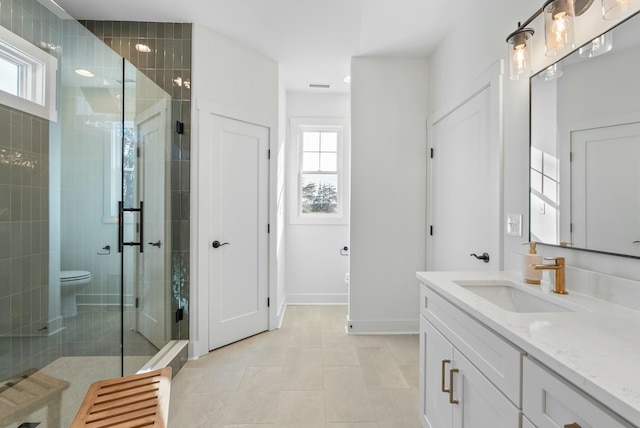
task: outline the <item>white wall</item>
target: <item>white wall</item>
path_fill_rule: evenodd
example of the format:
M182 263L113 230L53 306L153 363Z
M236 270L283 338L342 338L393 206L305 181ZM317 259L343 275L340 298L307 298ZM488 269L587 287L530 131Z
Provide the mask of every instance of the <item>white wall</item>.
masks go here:
M381 332L418 332L419 295L415 272L425 270L426 176L426 153L427 85L428 65L426 60L368 58L362 57L352 59L352 178L350 287L349 318L350 333Z
M509 0L488 0L483 2L469 2L468 7L458 22L441 41L436 51L429 60L429 111L433 112L443 105L447 105L452 97L459 98L464 95L462 90L481 72L500 59L506 57L506 36L515 29L515 23L527 19L541 4L526 4ZM516 255L525 252L520 244L525 240L528 227L528 176L529 140L528 125L529 105L527 80L513 81L505 79L504 98L504 213L523 213L525 237L521 238L504 236L505 270L519 270L520 258ZM564 256L569 265L639 280L640 272L637 268L637 260L559 248L540 246L539 253L545 256ZM582 45L618 22L602 20L599 5L594 2L593 7L584 15L576 19L576 44ZM533 39L533 56L534 72L538 71L552 63L553 59L544 56L543 49L544 40L541 17L532 24L536 32ZM460 47L469 47L462 53Z
M289 220L286 225L287 258L286 279L287 304L318 304L347 303L347 287L343 280L348 269L348 257L340 255L340 248L349 245L349 226L345 224L338 225L332 224L315 225L311 224L292 224ZM287 113L289 127L291 118L348 118L350 114L350 94L288 93L287 95ZM289 155L287 187L297 187L295 157ZM295 144L289 135L287 145Z
M202 26L194 25L192 38L192 117L198 118L198 101L210 103L218 114L268 127L270 131L271 156L270 175L270 201L276 201L279 148L279 73L278 64L270 58L235 43ZM204 196L200 183L208 166L199 159L198 123L196 121L192 135L191 196L191 287L190 292L191 312L189 357L194 358L208 353L208 315L207 258L201 248L208 248L207 236L201 236L207 219L200 219L198 214L199 202ZM271 228L270 251L270 297L276 302L280 300L278 294L278 281L277 240L273 238L278 236L277 204L270 203ZM270 328L277 328L277 310L271 310Z

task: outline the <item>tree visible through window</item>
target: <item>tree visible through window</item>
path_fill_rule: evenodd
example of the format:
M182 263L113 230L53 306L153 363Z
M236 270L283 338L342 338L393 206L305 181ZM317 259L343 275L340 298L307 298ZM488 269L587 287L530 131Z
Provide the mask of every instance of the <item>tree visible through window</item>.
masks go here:
M301 185L301 213L319 213L334 214L338 212L338 133L334 131L304 131L302 135L302 162Z

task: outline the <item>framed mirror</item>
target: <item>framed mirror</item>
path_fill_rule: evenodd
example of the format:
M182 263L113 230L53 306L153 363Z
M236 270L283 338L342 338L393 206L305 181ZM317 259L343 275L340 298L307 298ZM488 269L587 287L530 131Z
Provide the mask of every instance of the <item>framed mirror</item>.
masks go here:
M640 258L640 77L640 14L636 14L619 25L531 78L530 83L531 120L530 143L530 240L545 244Z

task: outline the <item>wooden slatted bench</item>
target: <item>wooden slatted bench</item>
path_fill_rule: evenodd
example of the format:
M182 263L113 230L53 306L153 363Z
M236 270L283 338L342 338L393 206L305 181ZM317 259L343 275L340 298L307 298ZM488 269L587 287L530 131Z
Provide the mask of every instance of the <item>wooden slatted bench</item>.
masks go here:
M159 427L164 428L168 426L168 417L171 375L171 367L166 367L162 369L120 378L105 380L93 383L90 387L80 408L70 428L89 427L93 428L114 427L122 428L143 427Z
M42 408L47 406L47 426L53 428L60 427L61 399L62 392L69 386L68 382L46 375L42 372L32 369L0 384L0 426L4 427L15 422L19 423L30 414Z

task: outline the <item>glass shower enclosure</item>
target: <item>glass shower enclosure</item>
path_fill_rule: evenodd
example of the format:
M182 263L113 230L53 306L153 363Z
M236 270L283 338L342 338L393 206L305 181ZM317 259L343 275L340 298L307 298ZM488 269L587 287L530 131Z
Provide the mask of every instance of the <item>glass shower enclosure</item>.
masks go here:
M40 426L45 427L69 426L91 382L135 373L172 339L172 298L170 263L171 237L171 96L49 0L0 0L0 25L57 59L56 96L56 119L43 118L0 104L0 349L0 427Z

